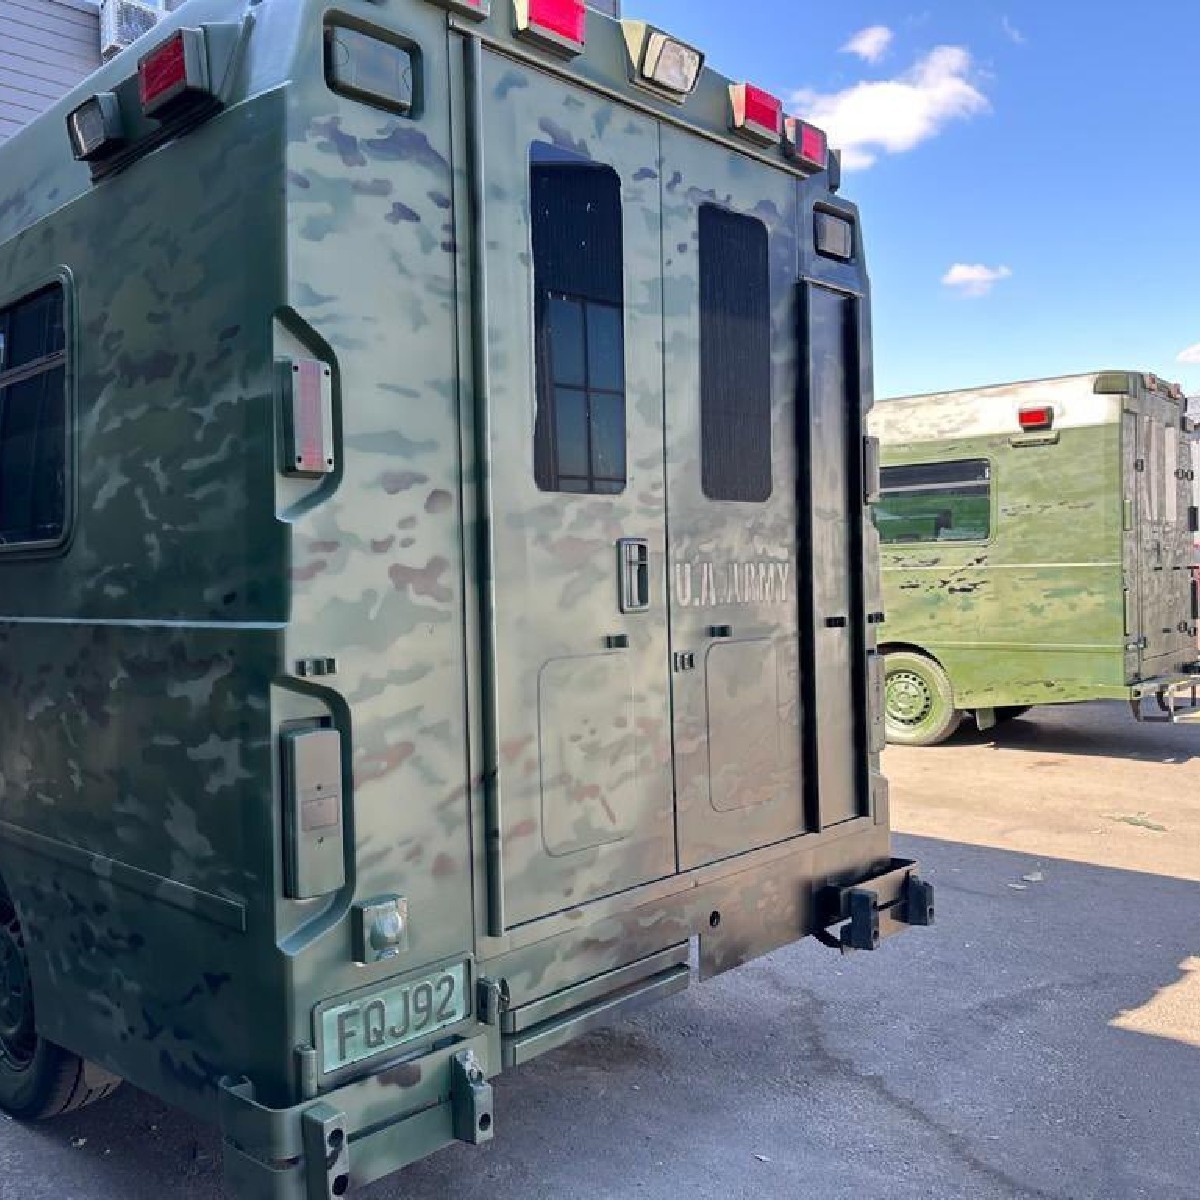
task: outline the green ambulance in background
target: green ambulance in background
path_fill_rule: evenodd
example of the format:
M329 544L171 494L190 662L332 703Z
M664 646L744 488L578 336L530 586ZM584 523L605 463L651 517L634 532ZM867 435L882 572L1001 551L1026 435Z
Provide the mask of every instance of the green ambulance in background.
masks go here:
M881 492L875 515L881 543L886 616L879 635L885 660L886 727L889 741L922 746L942 742L971 713L983 729L1035 706L1106 698L1128 699L1139 719L1187 720L1196 717L1198 588L1190 568L1196 527L1194 430L1181 389L1144 373L1113 371L883 401L871 414L870 430L881 441Z

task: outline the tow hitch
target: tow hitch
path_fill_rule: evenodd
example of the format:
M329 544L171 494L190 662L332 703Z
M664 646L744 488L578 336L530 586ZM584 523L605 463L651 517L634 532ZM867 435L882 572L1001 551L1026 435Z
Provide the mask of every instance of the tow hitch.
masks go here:
M1177 679L1152 691L1147 688L1136 689L1131 696L1130 701L1135 720L1146 723L1200 724L1200 663L1184 677ZM1143 710L1143 702L1152 694L1157 704L1158 713Z
M883 938L902 931L906 926L928 926L934 923L933 886L919 878L917 864L912 860L892 859L890 865L883 871L847 886L828 885L816 894L817 931L813 934L823 945L839 950L875 950ZM841 925L835 933L832 927Z

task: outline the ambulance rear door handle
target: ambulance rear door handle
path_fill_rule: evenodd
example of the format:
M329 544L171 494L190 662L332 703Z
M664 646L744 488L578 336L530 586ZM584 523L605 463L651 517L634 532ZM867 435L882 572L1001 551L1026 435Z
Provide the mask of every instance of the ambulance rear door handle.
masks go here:
M648 611L650 604L650 558L647 538L627 538L618 540L618 583L620 611L624 613L634 613Z

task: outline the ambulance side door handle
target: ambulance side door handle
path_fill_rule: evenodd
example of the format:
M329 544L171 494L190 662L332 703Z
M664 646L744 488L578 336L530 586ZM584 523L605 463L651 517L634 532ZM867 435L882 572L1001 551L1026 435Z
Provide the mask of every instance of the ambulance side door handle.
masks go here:
M646 612L650 606L650 561L648 541L643 538L626 538L618 540L618 584L620 611L624 613Z

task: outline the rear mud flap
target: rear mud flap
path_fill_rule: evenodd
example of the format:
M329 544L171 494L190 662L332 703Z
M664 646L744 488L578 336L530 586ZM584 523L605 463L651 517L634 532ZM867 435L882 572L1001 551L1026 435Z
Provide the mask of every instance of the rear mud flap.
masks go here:
M817 929L813 935L823 944L837 950L875 950L883 939L911 926L928 926L934 923L933 886L919 878L917 864L911 860L893 859L885 870L848 885L823 887L816 895Z

